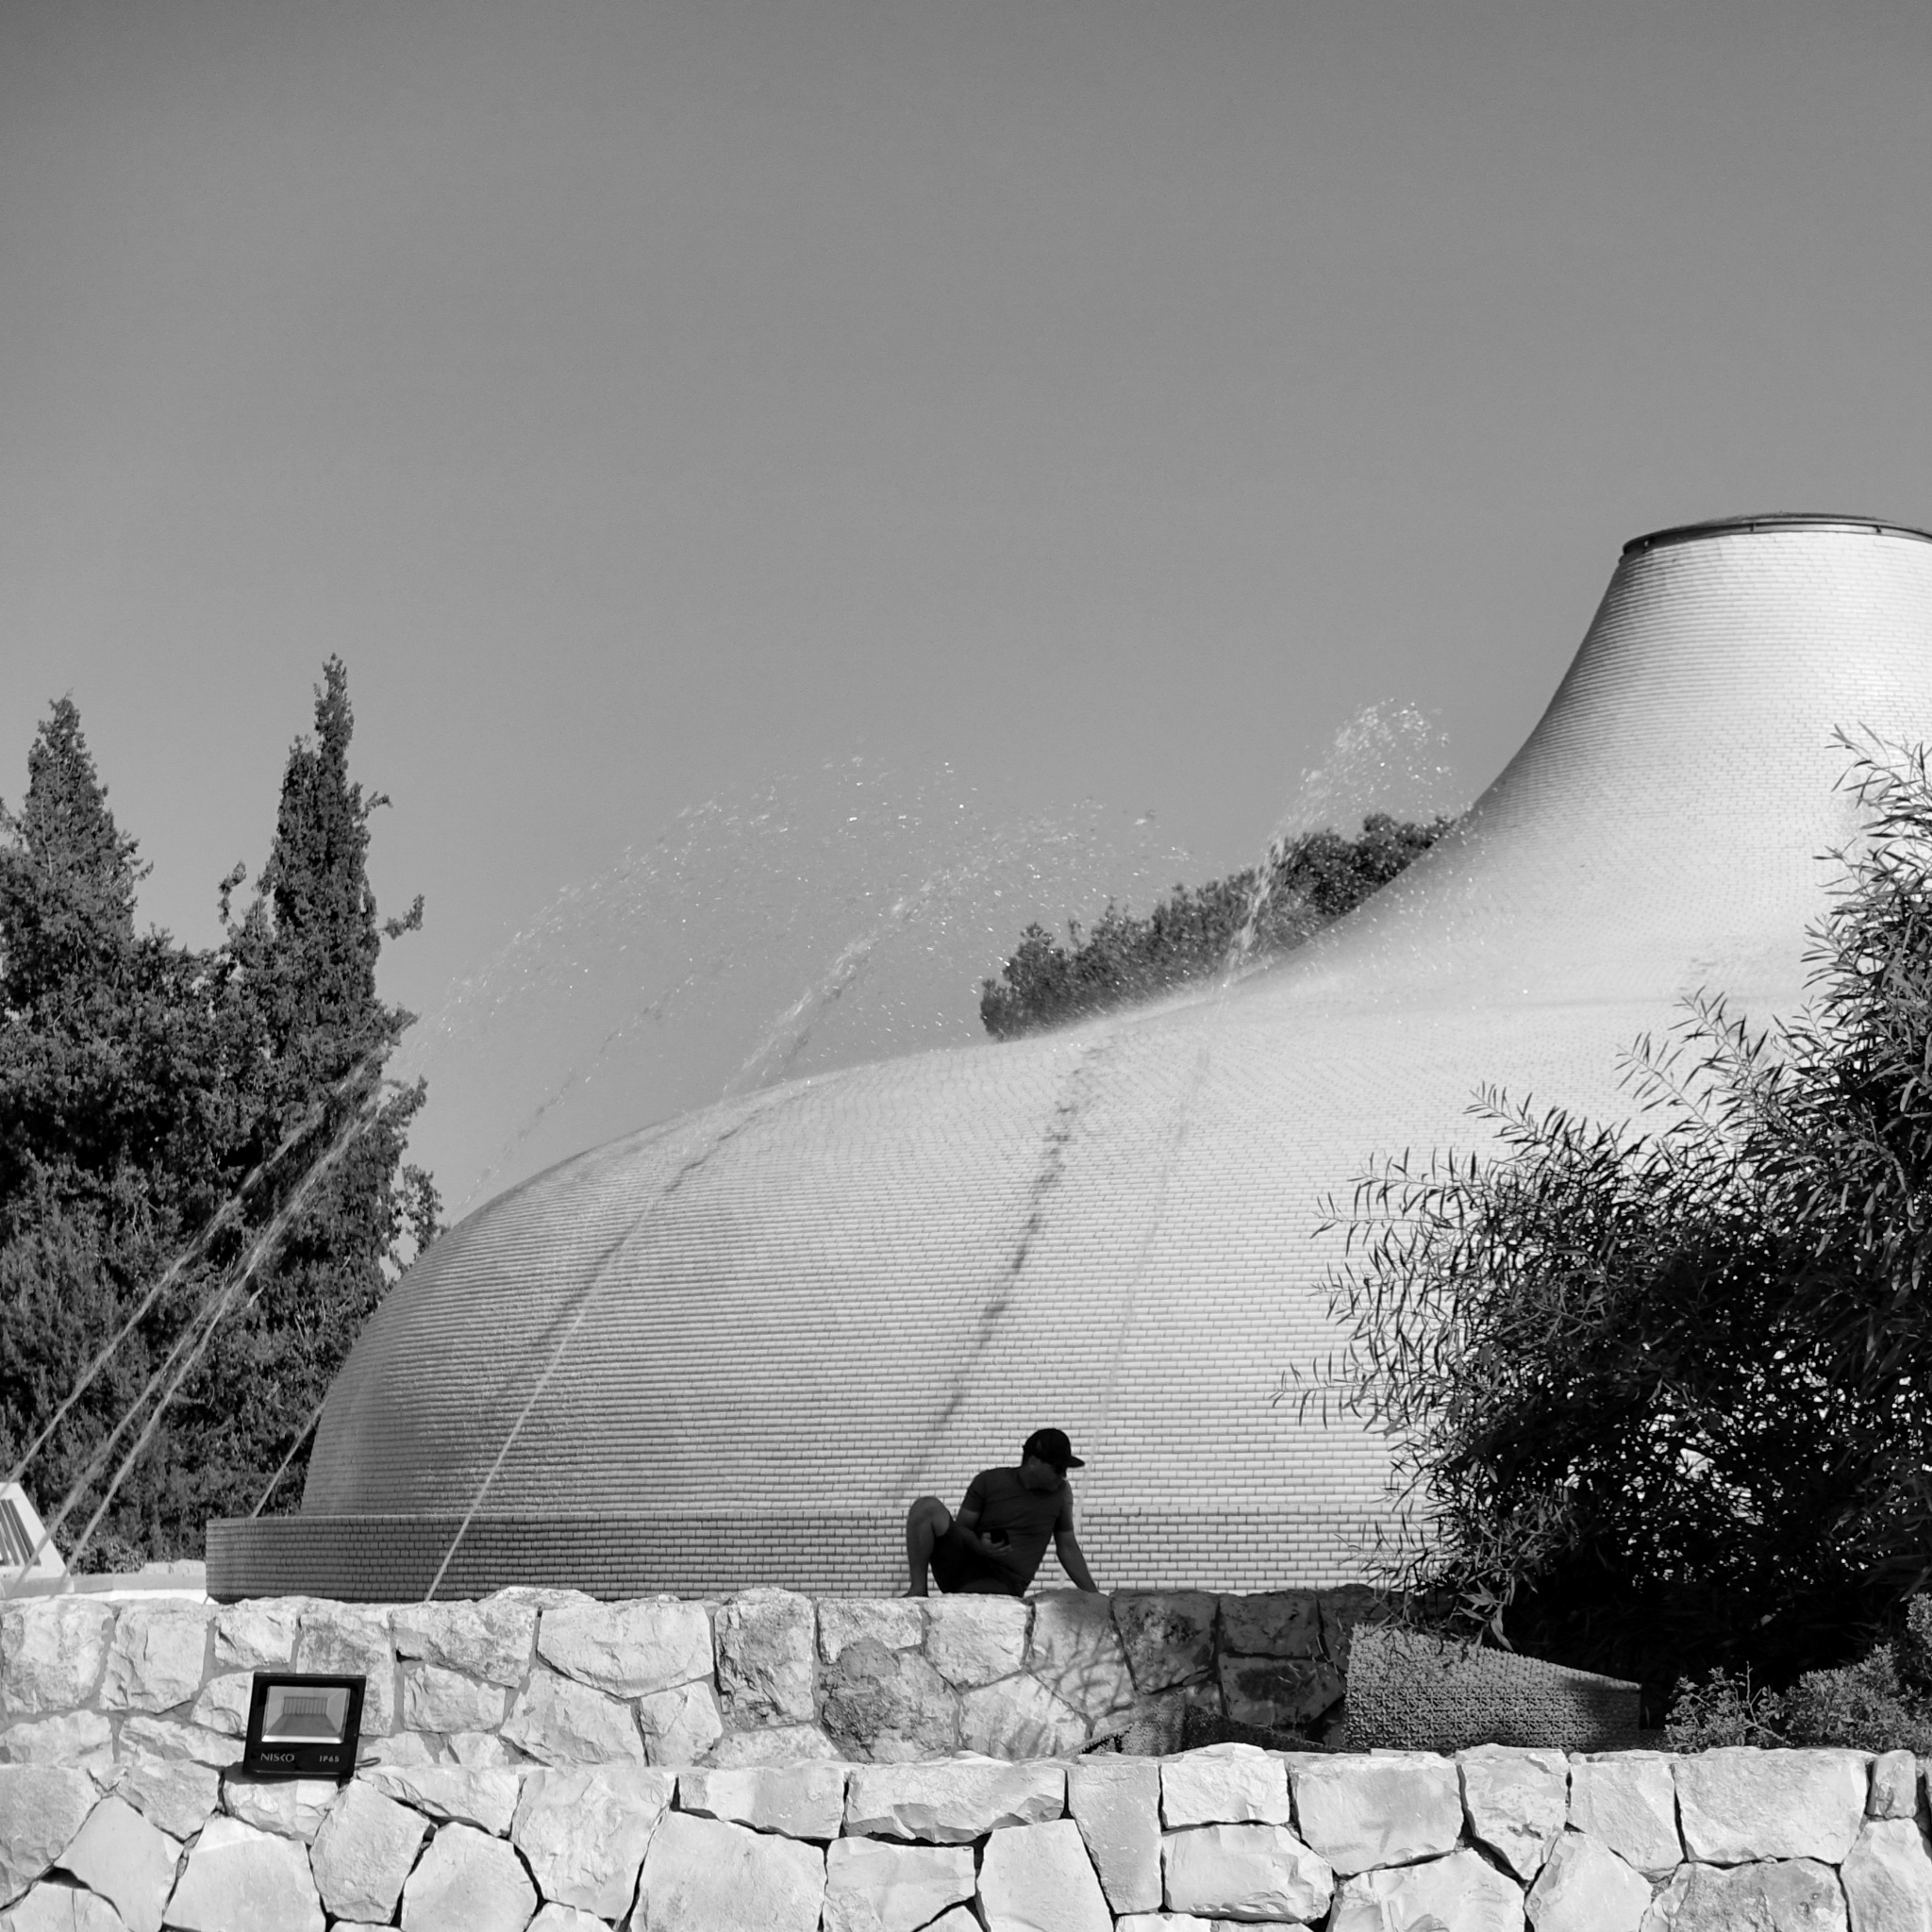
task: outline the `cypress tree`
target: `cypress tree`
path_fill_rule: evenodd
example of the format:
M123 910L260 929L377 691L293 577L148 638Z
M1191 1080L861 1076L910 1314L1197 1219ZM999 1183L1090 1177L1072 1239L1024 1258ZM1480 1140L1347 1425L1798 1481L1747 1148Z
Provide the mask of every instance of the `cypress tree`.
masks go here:
M289 1133L303 1129L301 1141L251 1219L258 1228L281 1207L313 1158L351 1130L348 1147L279 1236L248 1320L228 1330L210 1352L208 1371L188 1396L207 1432L225 1431L236 1476L204 1472L204 1514L246 1513L286 1455L294 1457L271 1503L278 1510L296 1507L308 1453L302 1438L349 1347L399 1271L406 1252L434 1237L440 1204L430 1176L404 1159L408 1124L425 1101L425 1083L383 1096L381 1068L412 1016L379 1000L375 974L383 941L421 925L420 896L403 918L381 922L367 874L370 817L388 798L366 794L347 771L353 724L345 666L333 657L315 693L314 736L292 744L286 763L274 841L249 910L229 931L228 1031L246 1066L255 1108L247 1158L263 1160Z
M185 978L164 935L136 936L137 841L118 830L71 698L57 701L28 752L28 786L18 815L0 808L0 1467L11 1467L98 1348L123 1325L134 1285L152 1273L174 1227L167 1190L153 1187L154 1156L174 1139L179 1027L171 1021ZM142 1387L158 1324L148 1324L121 1350L40 1458L36 1477L42 1492L63 1491ZM153 1499L138 1486L129 1507L149 1507Z
M159 1421L85 1560L109 1565L200 1553L207 1517L250 1511L284 1457L296 1453L269 1507L295 1507L307 1425L356 1334L405 1261L434 1232L439 1203L428 1176L402 1160L408 1124L424 1101L423 1086L384 1095L380 1068L409 1017L376 998L375 970L382 941L420 923L421 906L381 926L366 872L369 816L379 805L347 776L352 723L344 667L331 658L316 694L315 736L291 748L272 849L253 902L216 949L199 952L135 929L138 846L115 825L71 700L59 700L35 740L20 814L0 813L0 1471L13 1466L104 1342L142 1317L36 1458L28 1476L43 1505L82 1482L84 1513L153 1407L140 1399L150 1374L233 1282L255 1239L273 1230L268 1257ZM346 1135L346 1147L283 1227L275 1224L312 1161ZM150 1307L147 1292L185 1251L198 1254ZM242 873L222 882L224 918ZM108 1435L131 1412L135 1423L118 1444Z

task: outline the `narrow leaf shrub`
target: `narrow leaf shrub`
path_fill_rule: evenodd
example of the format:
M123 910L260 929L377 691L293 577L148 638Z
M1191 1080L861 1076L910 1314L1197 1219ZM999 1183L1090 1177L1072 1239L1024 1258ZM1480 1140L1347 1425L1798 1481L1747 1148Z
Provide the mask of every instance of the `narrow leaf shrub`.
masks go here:
M1757 1031L1713 993L1695 1000L1674 1036L1637 1042L1625 1071L1641 1108L1637 1125L1605 1125L1485 1090L1472 1110L1496 1140L1489 1156L1378 1160L1333 1219L1348 1227L1346 1254L1330 1285L1347 1345L1302 1382L1303 1400L1336 1406L1395 1438L1407 1515L1380 1577L1441 1628L1643 1681L1654 1722L1677 1680L1700 1681L1712 1709L1749 1675L1778 1690L1841 1666L1899 1631L1904 1604L1932 1572L1932 801L1924 750L1843 741L1865 832L1839 857L1842 874L1812 940L1810 1002L1797 1018ZM1877 1664L1858 1683L1807 1690L1779 1722L1851 1726L1888 1694Z

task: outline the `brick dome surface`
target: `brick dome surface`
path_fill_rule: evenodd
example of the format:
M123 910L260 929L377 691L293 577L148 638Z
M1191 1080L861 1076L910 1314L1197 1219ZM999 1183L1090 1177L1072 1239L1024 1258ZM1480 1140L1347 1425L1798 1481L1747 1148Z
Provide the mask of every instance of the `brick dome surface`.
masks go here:
M1082 1541L1102 1587L1190 1585L1229 1591L1333 1582L1359 1574L1362 1532L1388 1512L1382 1443L1274 1399L1285 1370L1307 1367L1335 1344L1324 1283L1340 1241L1316 1229L1373 1155L1480 1145L1467 1108L1478 1083L1612 1117L1629 1113L1618 1057L1704 988L1763 1019L1803 998L1807 937L1854 821L1834 727L1932 739L1932 541L1872 523L1763 518L1669 532L1627 548L1581 647L1534 733L1453 837L1318 941L1235 983L1018 1041L936 1051L782 1086L638 1133L569 1160L472 1214L414 1268L361 1336L323 1412L300 1516L211 1531L211 1582L219 1594L292 1588L376 1596L422 1593L442 1564L444 1592L520 1581L703 1592L760 1581L860 1593L897 1587L896 1523L916 1493L948 1497L1043 1422L1066 1427L1089 1466L1075 1477Z

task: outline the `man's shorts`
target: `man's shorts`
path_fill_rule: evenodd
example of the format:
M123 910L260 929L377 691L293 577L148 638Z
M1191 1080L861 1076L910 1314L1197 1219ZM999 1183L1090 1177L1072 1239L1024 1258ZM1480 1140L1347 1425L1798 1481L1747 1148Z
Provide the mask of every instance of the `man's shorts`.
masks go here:
M1022 1596L1024 1591L1003 1565L968 1545L957 1524L950 1523L945 1532L935 1542L930 1562L931 1576L944 1593L975 1593Z

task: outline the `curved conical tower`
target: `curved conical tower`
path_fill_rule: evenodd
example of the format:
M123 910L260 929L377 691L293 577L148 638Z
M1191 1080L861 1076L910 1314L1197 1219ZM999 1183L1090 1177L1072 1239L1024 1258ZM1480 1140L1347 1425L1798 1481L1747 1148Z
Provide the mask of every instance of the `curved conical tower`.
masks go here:
M1534 734L1453 836L1348 921L1239 983L1014 1042L933 1052L779 1087L622 1140L564 1163L472 1215L415 1267L361 1337L324 1411L300 1517L211 1530L211 1588L420 1595L474 1507L443 1591L552 1581L609 1594L781 1583L835 1593L893 1589L904 1506L925 1490L950 1497L1042 1422L1066 1427L1090 1465L1077 1480L1082 1540L1102 1587L1189 1585L1229 1591L1346 1579L1363 1525L1386 1510L1382 1445L1272 1400L1284 1373L1329 1350L1322 1206L1379 1153L1473 1145L1468 1104L1478 1082L1605 1115L1626 1113L1618 1055L1707 988L1762 1020L1800 1004L1807 940L1852 820L1834 728L1932 739L1932 539L1888 525L1826 518L1756 518L1662 532L1628 545L1581 648Z

